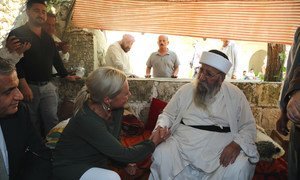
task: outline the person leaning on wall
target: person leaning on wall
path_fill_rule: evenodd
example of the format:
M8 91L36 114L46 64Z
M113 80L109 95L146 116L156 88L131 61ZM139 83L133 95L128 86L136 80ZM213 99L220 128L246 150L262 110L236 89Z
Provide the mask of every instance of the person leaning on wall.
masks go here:
M153 77L175 78L179 77L178 76L180 62L179 61L176 53L168 49L169 42L168 37L169 36L163 35L159 35L157 43L159 47L158 51L152 53L148 59L146 63L146 73L145 78L150 78L151 76L151 68L153 68Z

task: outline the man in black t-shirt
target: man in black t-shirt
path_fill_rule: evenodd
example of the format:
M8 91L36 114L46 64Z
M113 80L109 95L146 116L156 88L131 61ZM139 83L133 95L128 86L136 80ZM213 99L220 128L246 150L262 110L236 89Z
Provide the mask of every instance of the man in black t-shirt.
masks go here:
M74 82L77 77L73 76L69 76L64 66L51 36L49 36L46 32L41 29L47 18L46 5L44 1L38 0L28 0L26 6L26 11L28 18L28 22L24 25L11 31L10 36L15 36L23 42L28 42L31 44L31 48L24 52L24 56L16 65L18 76L20 80L20 90L24 97L25 102L29 105L31 118L39 133L42 131L40 125L43 123L44 134L42 136L46 135L52 127L56 125L58 121L57 114L58 96L57 98L56 87L50 82L52 75L52 65L55 67L59 75Z

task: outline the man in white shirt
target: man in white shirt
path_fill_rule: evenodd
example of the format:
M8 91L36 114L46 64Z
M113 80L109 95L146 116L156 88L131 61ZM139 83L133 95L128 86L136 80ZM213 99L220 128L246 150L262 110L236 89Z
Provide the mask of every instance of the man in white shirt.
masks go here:
M128 34L124 34L122 40L116 42L110 45L106 53L105 60L106 66L110 66L120 70L124 72L127 76L132 77L137 77L132 73L132 69L130 63L130 59L128 53L130 50L135 40L133 36Z
M63 63L67 63L69 60L69 53L70 47L68 43L64 42L63 42L55 35L56 29L56 17L55 15L51 13L47 13L47 19L45 24L43 28L53 39L56 44L57 48L59 52L59 54L63 62ZM53 66L52 73L53 71L53 75L54 74L58 73L57 72Z
M225 77L231 66L230 62L225 54L216 50L212 50L202 54L200 61L202 65L199 71L198 76L193 83L189 83L181 87L172 98L162 113L159 117L154 131L160 131L161 137L165 137L166 141L162 143L158 146L153 154L153 162L151 166L151 170L150 179L175 179L179 180L184 179L216 179L241 180L252 179L254 174L255 166L259 159L258 152L255 145L256 131L255 121L248 102L242 91L235 86L228 82L224 81ZM168 131L165 127L169 128L172 134L169 138L165 135Z
M239 61L238 51L236 46L234 42L227 39L222 39L223 44L221 48L221 51L228 56L229 61L232 63L232 67L227 74L227 77L233 79L237 79L237 68Z

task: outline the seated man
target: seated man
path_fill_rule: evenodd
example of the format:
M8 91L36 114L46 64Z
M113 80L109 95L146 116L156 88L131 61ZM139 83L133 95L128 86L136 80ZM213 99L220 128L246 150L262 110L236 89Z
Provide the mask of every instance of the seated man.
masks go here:
M51 174L51 170L50 153L45 148L38 136L30 121L28 109L23 103L18 103L24 98L18 88L19 81L14 66L4 59L0 58L0 135L0 180L7 180L28 179L32 180L49 179Z
M199 71L198 76L194 83L190 83L181 87L172 98L162 113L159 117L154 131L160 131L160 136L166 138L165 142L161 143L156 149L153 155L153 162L151 166L151 170L150 179L217 179L229 179L244 180L252 178L255 168L255 164L260 159L255 145L256 131L255 121L248 102L242 91L230 83L224 81L225 77L231 66L230 62L225 54L216 50L212 50L202 54L200 61L202 65ZM168 128L162 129L167 126L172 134L168 139L165 134Z

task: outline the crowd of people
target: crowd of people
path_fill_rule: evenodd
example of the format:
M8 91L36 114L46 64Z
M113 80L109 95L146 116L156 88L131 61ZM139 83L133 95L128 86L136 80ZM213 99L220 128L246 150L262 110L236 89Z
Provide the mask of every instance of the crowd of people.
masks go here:
M53 152L46 148L43 140L47 134L58 122L57 112L58 100L56 88L51 82L53 75L57 75L70 81L74 81L80 77L69 75L63 64L68 61L70 46L55 36L55 15L47 13L45 1L40 0L28 0L25 8L29 20L26 24L11 31L0 53L0 180L37 179L78 179L82 180L99 179L117 180L122 178L111 168L115 163L124 168L128 174L135 175L137 163L152 154L152 161L149 179L159 180L164 179L252 179L259 156L255 143L256 133L256 125L249 103L241 90L229 82L224 81L227 77L234 79L236 75L237 53L231 41L223 40L223 49L206 51L199 56L199 67L192 82L181 87L174 95L161 114L149 139L130 147L124 147L120 141L121 123L125 105L131 95L127 77L137 77L132 71L128 53L136 39L131 35L125 34L122 39L109 46L105 57L106 65L95 70L89 74L83 87L76 97L73 115L64 130ZM288 134L288 120L292 121L289 152L289 179L299 179L299 144L300 104L299 29L296 30L293 47L290 52L288 70L281 97L281 116L277 123L277 130L284 135ZM150 55L146 64L145 78L160 77L177 78L180 62L175 52L168 49L169 41L167 35L160 35L157 42L158 50Z

